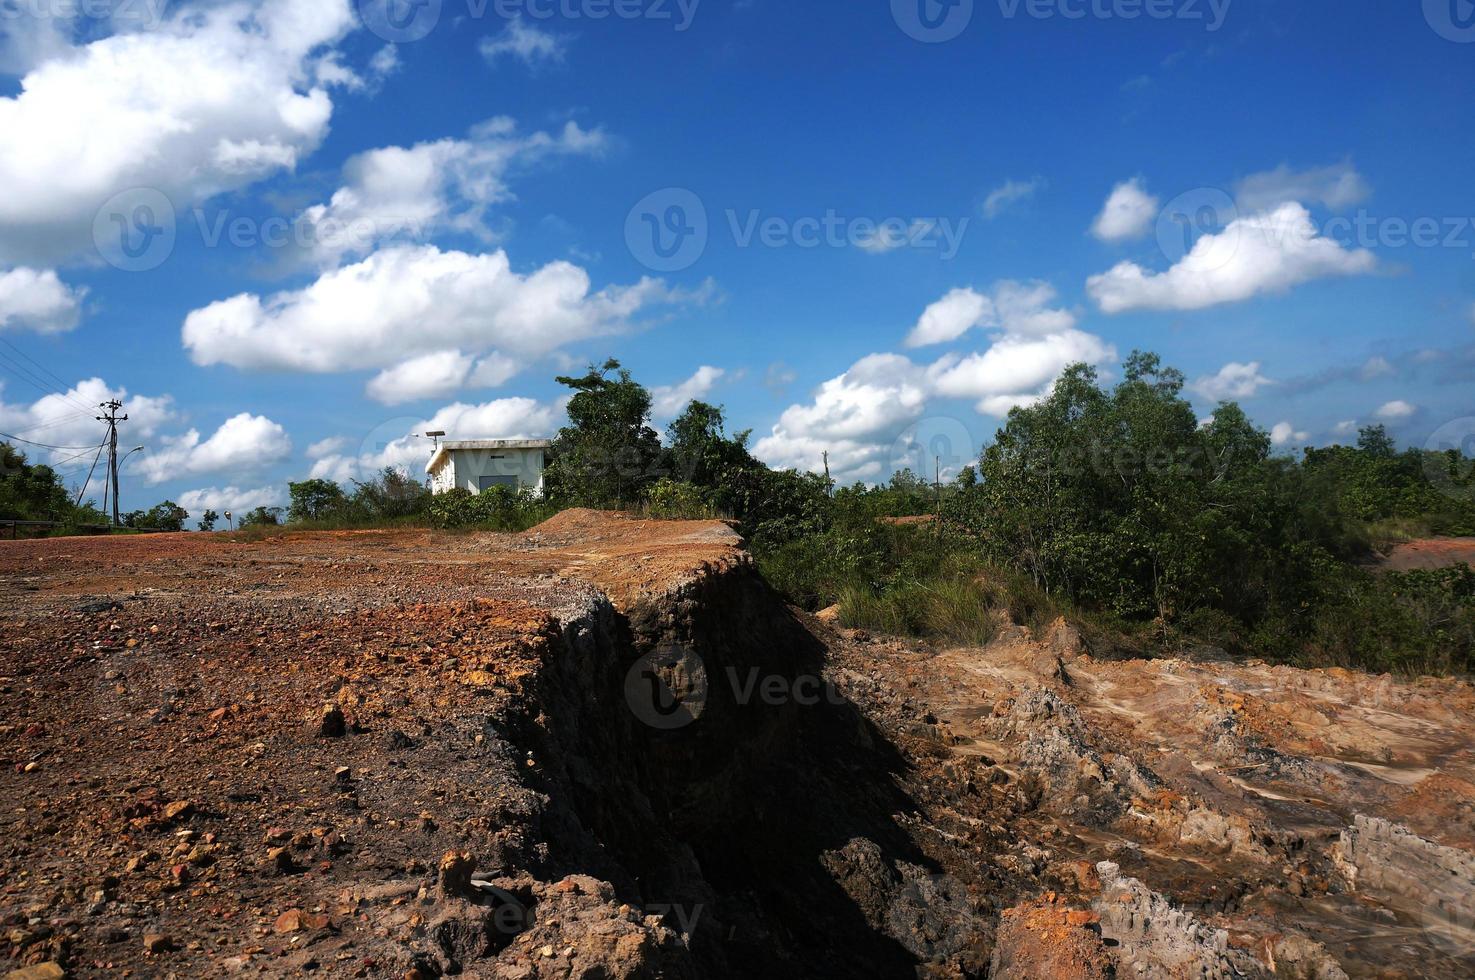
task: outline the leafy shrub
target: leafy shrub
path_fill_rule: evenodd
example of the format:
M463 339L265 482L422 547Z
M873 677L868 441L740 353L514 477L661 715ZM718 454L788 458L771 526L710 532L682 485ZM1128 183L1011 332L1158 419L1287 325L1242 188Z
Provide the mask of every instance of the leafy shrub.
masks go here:
M553 510L529 491L517 492L506 486L487 488L478 495L461 487L432 497L426 514L432 525L439 528L450 529L477 527L501 531L522 531L550 517Z
M709 501L707 493L700 487L690 483L679 482L669 479L660 479L649 488L647 499L647 512L654 518L666 520L699 519L714 517L716 512Z

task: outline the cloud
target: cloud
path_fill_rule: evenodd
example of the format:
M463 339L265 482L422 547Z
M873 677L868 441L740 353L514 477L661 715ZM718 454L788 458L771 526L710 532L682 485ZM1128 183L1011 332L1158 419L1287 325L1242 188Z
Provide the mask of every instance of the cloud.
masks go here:
M700 366L691 377L674 386L656 386L651 391L654 417L658 419L674 419L691 401L705 398L726 374L725 369L709 366Z
M445 396L459 390L471 371L475 359L456 350L435 352L411 359L381 372L366 385L365 394L370 398L388 406L424 398Z
M1272 444L1276 446L1285 446L1295 444L1303 444L1309 440L1309 433L1296 430L1290 422L1282 421L1273 426L1270 433Z
M626 329L634 315L651 306L704 302L710 291L691 293L669 289L662 281L646 278L631 286L612 286L593 293L587 271L559 260L525 275L512 271L506 252L478 254L407 245L385 248L354 265L326 272L308 287L263 297L245 293L189 313L182 330L183 343L196 365L225 364L239 368L324 373L400 367L400 372L377 380L376 392L397 398L396 385L423 375L425 351L459 351L486 359L506 377L507 357L523 362L549 354L565 344Z
M1104 312L1112 314L1133 310L1195 310L1248 299L1261 294L1287 291L1297 285L1320 278L1365 274L1374 270L1378 261L1369 250L1350 250L1319 234L1306 208L1292 202L1265 213L1233 220L1222 232L1201 236L1188 254L1164 273L1152 273L1127 260L1107 272L1087 279L1087 292Z
M548 63L562 63L565 59L568 43L567 37L543 30L529 23L520 15L511 20L503 31L496 36L483 39L479 49L487 63L494 66L504 57L510 57L522 61L527 67L536 67Z
M1418 411L1418 406L1403 400L1393 400L1382 405L1375 414L1377 418L1387 421L1401 421L1413 417Z
M307 448L305 452L306 457L314 460L341 452L349 447L350 441L344 436L332 436L311 444Z
M113 388L100 378L92 378L80 382L63 392L46 394L31 404L9 404L0 399L0 431L37 443L73 448L57 451L22 445L28 456L59 465L83 449L100 445L107 429L96 420L100 403L115 400L123 403L122 413L130 418L119 426L120 443L130 447L153 436L163 426L175 419L173 399L167 395L155 397L131 395L123 388Z
M1360 371L1361 380L1368 381L1397 373L1395 366L1386 358L1382 356L1374 355L1364 364Z
M289 499L286 489L280 486L267 486L254 489L243 489L232 486L221 488L211 487L186 491L180 495L177 503L198 521L207 509L222 514L229 511L237 518L258 507L285 506Z
M1288 202L1319 203L1333 210L1340 210L1363 201L1372 194L1370 185L1348 162L1332 166L1296 171L1284 163L1274 170L1248 175L1235 184L1238 207L1248 212L1260 212L1270 210Z
M1002 417L1013 407L1032 404L1045 396L1062 371L1072 363L1100 364L1116 360L1117 354L1114 347L1097 336L1073 328L1041 336L1005 335L985 351L964 356L948 355L929 368L934 392L945 396L975 399L977 410L983 414Z
M756 456L773 466L819 472L823 466L823 454L828 451L831 471L842 482L858 479L875 479L883 476L885 450L898 431L920 418L927 402L928 386L925 371L900 354L873 354L857 362L847 372L822 384L809 404L790 406L770 432L753 447Z
M982 324L994 314L992 300L970 288L958 288L952 290L941 299L928 306L905 341L907 347L913 348L947 342L957 339L975 326Z
M857 232L856 246L870 254L884 254L909 245L923 241L937 226L937 221L926 219L915 219L909 226L903 227L904 222L895 221L880 223L874 232L867 235Z
M1046 182L1042 176L1036 176L1024 181L1007 180L1003 184L990 192L983 203L982 210L986 218L993 219L1016 204L1029 199L1045 186Z
M1346 437L1357 433L1358 429L1358 424L1356 420L1344 420L1335 424L1332 429L1332 433L1338 437Z
M317 148L327 131L333 108L330 90L356 77L322 52L353 28L355 20L347 0L306 3L293 0L242 0L178 7L153 29L117 33L36 64L21 80L20 93L0 103L0 261L49 264L91 248L94 217L111 196L135 187L155 188L181 208L291 168Z
M980 413L1001 417L1015 406L1031 404L1046 396L1063 370L1073 363L1103 364L1117 359L1115 348L1099 337L1077 329L1075 313L1054 307L1056 292L1049 283L1002 280L985 295L971 288L955 289L928 307L907 338L908 346L915 347L955 340L977 326L993 331L990 346L981 352L946 354L928 366L919 365L897 353L875 353L859 361L841 375L822 384L808 403L790 405L753 453L772 465L818 471L828 450L830 470L840 481L885 479L895 467L906 464L911 447L898 444L902 431L922 417L930 400L941 397L971 399Z
M432 453L431 443L420 436L427 431L444 431L448 440L550 438L557 433L559 411L527 397L501 399L479 404L456 403L442 408L429 418L406 425L403 434L384 443L382 448L353 455L339 452L316 459L309 476L342 483L367 477L386 468L394 468L417 478L422 476Z
M913 348L953 341L974 327L1001 329L1006 333L1040 335L1069 330L1076 324L1076 316L1072 312L1050 306L1058 298L1055 290L1049 283L1002 280L994 285L989 295L981 294L971 288L954 289L926 309L906 339L906 346Z
M61 282L54 270L42 270L21 267L0 271L0 329L31 330L40 333L59 333L74 329L80 321L82 303L87 293L85 288L71 288Z
M351 158L343 167L345 182L326 204L314 205L298 216L294 241L305 243L303 258L329 268L347 257L365 255L378 244L397 239L421 240L446 232L470 234L487 242L496 238L487 224L487 210L514 197L506 182L513 172L554 155L600 155L610 144L602 130L586 130L569 121L557 135L544 132L520 134L513 119L497 117L474 127L466 139L446 139L409 146L373 149Z
M162 446L146 452L140 459L139 467L147 482L154 485L173 479L220 471L251 472L284 460L291 455L292 443L282 426L265 417L242 413L225 421L210 438L202 441L198 430L192 428L181 436L164 437Z
M1200 377L1190 386L1190 390L1214 402L1252 398L1261 387L1276 383L1260 374L1261 362L1239 363L1226 363L1215 375Z
M1100 240L1108 242L1117 242L1143 237L1152 226L1160 207L1160 201L1146 191L1141 177L1117 184L1091 227L1092 234Z

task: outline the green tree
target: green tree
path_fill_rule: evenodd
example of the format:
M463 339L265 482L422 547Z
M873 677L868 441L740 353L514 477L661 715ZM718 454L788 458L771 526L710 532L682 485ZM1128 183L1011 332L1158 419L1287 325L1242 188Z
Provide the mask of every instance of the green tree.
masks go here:
M243 529L252 526L275 526L280 524L284 511L281 507L259 506L239 518L238 526Z
M351 510L355 518L361 520L398 520L423 514L430 502L430 492L424 485L395 468L387 467L372 479L362 482L355 482L355 490L351 500Z
M558 383L574 391L568 406L569 425L561 429L554 442L545 478L552 496L569 503L602 506L632 502L641 498L646 487L660 476L657 465L662 454L659 437L649 425L651 395L612 358L601 367L591 366L584 377L557 377Z
M49 521L68 521L72 516L73 508L71 498L56 473L48 466L28 463L26 456L7 443L0 443L0 517L16 520Z
M347 500L342 488L333 481L315 478L300 482L289 483L290 507L287 518L293 522L314 521L326 519L341 511Z
M720 488L729 477L738 471L761 466L751 455L748 449L751 430L740 432L731 437L726 436L723 408L694 400L685 409L667 428L669 470L675 480L710 489Z
M185 522L189 517L189 513L172 501L166 500L144 513L141 526L167 531L182 531Z
M199 530L203 532L213 532L220 515L214 509L207 509L202 516L199 522Z

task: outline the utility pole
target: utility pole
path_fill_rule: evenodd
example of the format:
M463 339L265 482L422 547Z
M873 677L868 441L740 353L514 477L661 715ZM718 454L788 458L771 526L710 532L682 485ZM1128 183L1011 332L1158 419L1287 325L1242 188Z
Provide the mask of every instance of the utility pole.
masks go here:
M110 484L112 496L112 523L115 528L120 524L118 482L117 435L117 422L128 420L128 415L117 416L117 412L122 408L122 403L115 399L101 404L99 407L107 412L107 416L98 416L97 420L107 423L109 427L108 444Z
M822 452L826 490L827 495L831 495L832 483L828 461L828 450Z

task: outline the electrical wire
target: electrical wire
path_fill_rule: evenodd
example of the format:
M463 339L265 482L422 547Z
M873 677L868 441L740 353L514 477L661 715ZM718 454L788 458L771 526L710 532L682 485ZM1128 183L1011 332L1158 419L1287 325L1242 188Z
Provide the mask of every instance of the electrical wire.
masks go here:
M91 446L59 446L35 442L17 437L8 433L0 432L0 439L11 442L19 442L28 445L47 449L63 451L80 450L90 451L93 447Z
M39 376L26 367L11 360L0 351L0 360L9 362L0 364L26 381L44 392L58 396L78 410L88 411L92 410L70 393L67 384L53 372L5 338L0 336L0 343L7 347L38 370Z
M79 507L84 496L102 452L106 445L106 440L104 443L99 445L91 467L74 504L74 507Z

